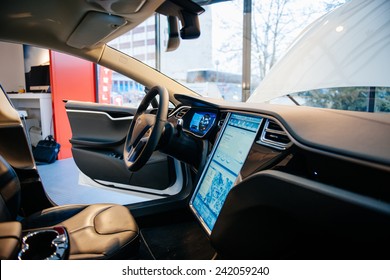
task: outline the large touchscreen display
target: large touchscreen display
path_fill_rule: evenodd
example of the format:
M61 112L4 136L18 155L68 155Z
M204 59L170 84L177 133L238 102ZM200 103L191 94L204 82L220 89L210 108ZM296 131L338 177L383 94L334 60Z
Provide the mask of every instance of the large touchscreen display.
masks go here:
M208 163L203 172L197 187L189 205L210 235L212 230L229 191L233 186L257 134L262 118L257 116L251 116L234 113L228 116L227 121L225 125Z

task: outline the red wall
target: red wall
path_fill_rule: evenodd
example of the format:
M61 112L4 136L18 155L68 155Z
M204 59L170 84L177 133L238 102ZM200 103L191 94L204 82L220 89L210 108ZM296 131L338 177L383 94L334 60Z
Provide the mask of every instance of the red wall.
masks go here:
M51 85L53 105L54 123L54 130L55 138L61 145L61 147L58 159L63 159L72 157L71 146L69 141L72 135L69 122L66 113L64 100L90 101L95 103L96 99L95 78L95 68L93 63L61 53L50 51L50 66Z

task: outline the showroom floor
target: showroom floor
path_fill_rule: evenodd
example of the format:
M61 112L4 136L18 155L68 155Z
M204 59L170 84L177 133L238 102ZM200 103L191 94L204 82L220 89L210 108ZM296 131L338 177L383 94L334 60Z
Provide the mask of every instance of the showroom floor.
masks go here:
M110 203L116 203L124 205L145 201L146 199L136 194L133 194L128 191L113 189L103 186L99 187L87 185L80 183L79 178L80 176L79 171L72 157L68 159L59 160L51 164L45 165L38 165L38 171L41 177L46 192L53 202L54 202L58 205L71 204Z

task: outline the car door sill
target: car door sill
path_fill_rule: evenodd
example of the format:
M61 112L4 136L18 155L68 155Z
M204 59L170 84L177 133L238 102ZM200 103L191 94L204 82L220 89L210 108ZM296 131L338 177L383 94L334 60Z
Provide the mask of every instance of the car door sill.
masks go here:
M115 188L120 190L129 191L133 191L136 196L146 197L150 196L150 200L161 198L161 196L172 196L178 194L182 189L184 184L184 180L182 166L178 160L174 160L174 166L176 175L176 179L174 183L169 187L163 190L159 190L147 188L145 188L138 186L124 184L112 182L108 182L103 180L94 180L89 177L80 171L79 183L82 184L97 187L104 187Z

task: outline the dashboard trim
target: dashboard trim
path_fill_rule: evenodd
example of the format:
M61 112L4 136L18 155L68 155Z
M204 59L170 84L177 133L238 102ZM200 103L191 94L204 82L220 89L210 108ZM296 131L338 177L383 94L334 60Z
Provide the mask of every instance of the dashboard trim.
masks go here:
M171 112L168 116L168 118L175 117L177 120L178 118L176 116L176 115L180 110L187 109L189 110L193 107L189 106L179 106L179 107Z

